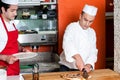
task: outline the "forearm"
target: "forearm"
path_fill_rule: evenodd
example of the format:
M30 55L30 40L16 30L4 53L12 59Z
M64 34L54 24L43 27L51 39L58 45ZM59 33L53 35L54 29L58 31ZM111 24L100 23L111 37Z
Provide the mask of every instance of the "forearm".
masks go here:
M80 70L82 70L84 67L84 63L80 55L78 54L77 54L72 57L75 59L77 68Z

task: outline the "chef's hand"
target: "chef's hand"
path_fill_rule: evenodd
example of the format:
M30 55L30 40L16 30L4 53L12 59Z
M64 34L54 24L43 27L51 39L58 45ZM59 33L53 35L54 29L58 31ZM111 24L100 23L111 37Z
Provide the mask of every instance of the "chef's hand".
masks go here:
M5 57L4 58L4 62L5 60L8 64L12 64L18 60L15 56L9 55L4 55Z
M84 63L80 55L78 54L77 54L72 57L75 59L77 68L78 68L81 72L84 67Z
M89 72L91 71L91 64L86 64L84 67L88 73Z

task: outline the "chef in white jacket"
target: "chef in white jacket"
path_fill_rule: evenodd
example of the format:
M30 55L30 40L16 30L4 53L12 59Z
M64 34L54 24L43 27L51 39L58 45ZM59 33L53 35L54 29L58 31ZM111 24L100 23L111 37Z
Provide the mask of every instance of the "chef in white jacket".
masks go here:
M96 47L96 34L94 30L90 27L94 20L97 13L97 9L98 10L95 6L88 5L86 4L83 9L82 12L79 17L79 21L77 22L73 22L68 25L65 31L63 39L63 51L60 55L60 70L62 71L79 70L81 71L84 67L88 73L89 72L93 69L94 69L95 62L97 61L97 55L98 51Z

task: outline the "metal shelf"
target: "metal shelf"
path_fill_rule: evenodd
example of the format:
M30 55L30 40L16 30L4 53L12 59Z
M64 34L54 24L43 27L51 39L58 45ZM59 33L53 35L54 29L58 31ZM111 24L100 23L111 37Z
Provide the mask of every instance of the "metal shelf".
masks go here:
M19 6L33 6L46 5L51 5L56 4L56 1L52 2L46 2L40 1L42 2L35 1L37 2L33 1L35 2L19 2Z
M40 5L40 2L36 2L38 1L34 2L19 2L19 4L17 5L22 6L36 6Z

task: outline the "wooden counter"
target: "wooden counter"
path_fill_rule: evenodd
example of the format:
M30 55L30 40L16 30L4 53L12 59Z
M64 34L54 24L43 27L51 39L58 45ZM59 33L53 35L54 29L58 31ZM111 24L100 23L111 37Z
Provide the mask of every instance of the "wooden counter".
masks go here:
M96 70L94 71L89 73L89 76L90 74L91 78L87 80L120 80L120 74L117 73L109 69L98 69L100 70ZM67 74L72 73L79 73L79 71L71 71L69 72L53 72L45 73L41 73L39 76L40 79L38 80L63 80L65 79L61 78L61 74L64 74L69 73ZM25 80L32 80L32 75L30 74L24 74L23 76Z

